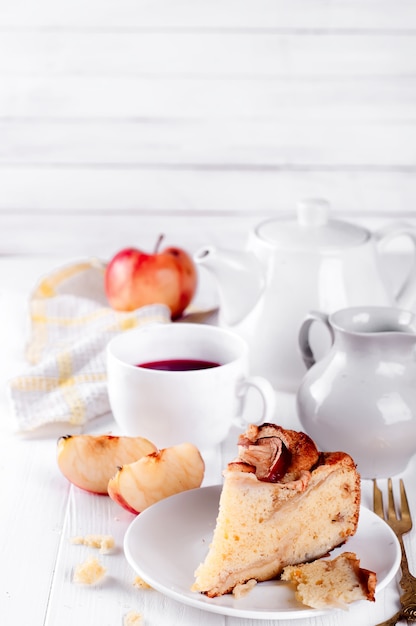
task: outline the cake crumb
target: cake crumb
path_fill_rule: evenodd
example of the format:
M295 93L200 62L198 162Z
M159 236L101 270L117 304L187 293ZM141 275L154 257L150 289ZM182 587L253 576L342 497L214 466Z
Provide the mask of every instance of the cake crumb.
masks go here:
M144 622L143 617L141 614L134 611L130 611L124 616L123 626L144 626Z
M151 589L151 586L139 576L138 576L134 579L133 584L133 586L139 589Z
M254 587L257 583L256 579L251 579L246 582L247 583L238 584L235 586L232 592L235 598L240 598L248 594Z
M114 548L115 544L114 538L110 535L89 534L83 537L81 536L76 536L71 538L71 543L78 545L84 545L95 548L99 548L100 553L105 554L109 552Z
M93 557L89 557L86 561L76 566L74 573L73 579L75 583L80 583L90 585L94 584L101 580L104 576L106 572L106 568L101 565L97 558Z

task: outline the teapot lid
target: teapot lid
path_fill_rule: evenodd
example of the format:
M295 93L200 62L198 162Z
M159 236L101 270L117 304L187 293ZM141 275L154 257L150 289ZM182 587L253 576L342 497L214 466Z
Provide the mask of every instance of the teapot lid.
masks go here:
M270 219L260 224L256 230L256 235L268 243L285 247L300 247L304 249L323 248L332 249L336 248L357 246L369 239L369 232L365 228L342 221L329 219L330 204L325 200L317 197L300 201L297 207L297 220Z

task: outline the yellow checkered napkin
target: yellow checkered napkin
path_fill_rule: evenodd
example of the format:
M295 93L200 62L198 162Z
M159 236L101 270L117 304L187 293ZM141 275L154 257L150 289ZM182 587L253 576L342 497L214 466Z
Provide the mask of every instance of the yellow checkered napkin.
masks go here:
M164 305L152 305L127 313L113 311L107 303L104 290L104 265L98 261L87 261L56 270L39 283L30 300L31 336L27 348L28 370L8 382L8 389L11 407L19 429L25 432L50 423L63 422L79 425L110 411L106 385L106 346L109 340L118 333L149 323L165 323L170 321L170 310Z

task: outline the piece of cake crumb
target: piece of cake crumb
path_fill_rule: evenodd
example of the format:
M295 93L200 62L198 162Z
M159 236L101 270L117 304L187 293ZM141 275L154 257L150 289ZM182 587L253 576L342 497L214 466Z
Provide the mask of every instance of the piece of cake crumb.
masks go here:
M331 607L346 608L349 603L361 600L375 601L375 593L377 581L376 573L360 567L360 562L355 553L345 552L333 559L320 559L307 563L285 567L281 576L282 580L294 583L296 590L296 598L304 604L312 608L321 609Z
M139 576L136 576L133 582L133 586L140 589L151 589L151 586Z
M124 616L123 626L144 626L144 622L143 617L141 614L134 611L130 611Z
M99 548L100 553L105 554L109 552L114 548L115 544L114 538L110 535L90 534L85 536L76 536L71 538L71 543L78 545L84 545L95 548Z
M73 579L75 583L80 583L90 585L92 585L100 581L104 576L106 572L106 568L101 565L97 558L93 557L90 557L85 561L75 567Z

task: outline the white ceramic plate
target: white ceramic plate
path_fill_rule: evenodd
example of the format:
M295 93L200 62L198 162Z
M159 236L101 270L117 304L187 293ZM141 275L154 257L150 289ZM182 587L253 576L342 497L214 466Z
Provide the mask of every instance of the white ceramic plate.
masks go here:
M199 609L231 616L255 619L294 619L321 615L329 612L305 607L295 600L293 588L289 584L278 581L259 583L244 597L237 599L231 594L211 599L202 594L191 591L196 567L205 557L216 521L221 486L216 485L184 492L161 501L138 515L127 530L124 542L124 547L126 558L137 574L150 585L164 594L176 600ZM399 566L401 553L397 538L388 526L370 510L362 507L357 533L344 546L333 551L331 557L346 550L356 552L360 559L362 567L375 571L378 579L377 592L386 586L394 576Z

